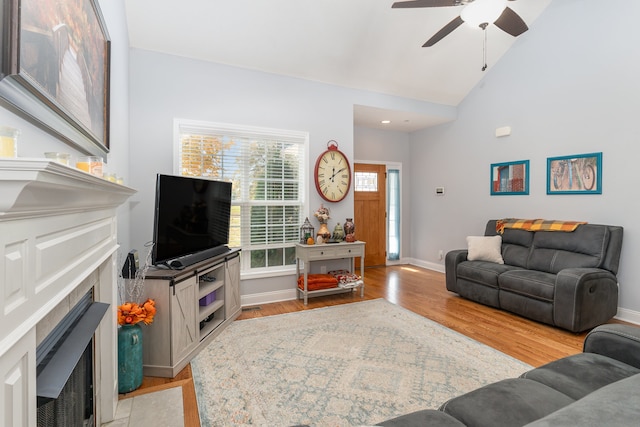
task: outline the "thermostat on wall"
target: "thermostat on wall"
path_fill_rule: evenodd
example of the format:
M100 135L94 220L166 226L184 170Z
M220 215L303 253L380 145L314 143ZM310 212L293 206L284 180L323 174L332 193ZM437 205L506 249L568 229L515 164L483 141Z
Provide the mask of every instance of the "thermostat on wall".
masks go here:
M444 187L436 187L435 190L436 195L442 196L443 194L444 196L445 191Z

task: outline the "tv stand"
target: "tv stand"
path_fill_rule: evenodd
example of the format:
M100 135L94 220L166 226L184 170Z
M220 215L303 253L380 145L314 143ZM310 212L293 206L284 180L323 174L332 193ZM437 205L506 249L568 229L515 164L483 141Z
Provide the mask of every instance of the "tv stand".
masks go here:
M218 335L221 331L238 317L241 311L240 284L240 250L231 250L225 247L223 252L185 266L179 270L153 267L147 272L145 280L144 299L153 298L156 302L157 313L152 324L143 327L143 355L144 375L173 378L186 366L195 355Z

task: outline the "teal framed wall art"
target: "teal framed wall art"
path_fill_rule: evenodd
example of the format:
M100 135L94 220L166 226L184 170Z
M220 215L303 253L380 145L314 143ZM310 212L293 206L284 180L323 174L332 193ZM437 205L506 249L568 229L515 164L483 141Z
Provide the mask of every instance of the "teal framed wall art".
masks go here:
M490 195L529 195L529 160L521 160L517 161L491 164L491 184Z
M602 194L602 152L594 153L556 157L547 158L547 194Z

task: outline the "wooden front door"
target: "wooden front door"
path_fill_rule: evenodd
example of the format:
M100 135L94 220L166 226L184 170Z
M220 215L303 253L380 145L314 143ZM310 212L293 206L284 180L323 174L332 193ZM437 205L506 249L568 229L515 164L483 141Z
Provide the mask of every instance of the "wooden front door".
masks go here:
M354 206L354 213L355 233L357 240L366 242L365 249L365 267L385 265L386 253L386 166L375 164L356 164L354 166L355 177ZM357 184L362 176L362 185ZM359 266L359 259L355 263Z

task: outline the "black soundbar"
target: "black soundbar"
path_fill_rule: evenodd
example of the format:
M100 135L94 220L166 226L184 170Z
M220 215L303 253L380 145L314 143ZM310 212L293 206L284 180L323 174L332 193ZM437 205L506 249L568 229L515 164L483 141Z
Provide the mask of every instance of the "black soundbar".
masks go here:
M177 270L181 270L189 266L205 260L225 253L231 251L228 247L223 245L208 249L178 258L171 261L168 264L171 269Z

